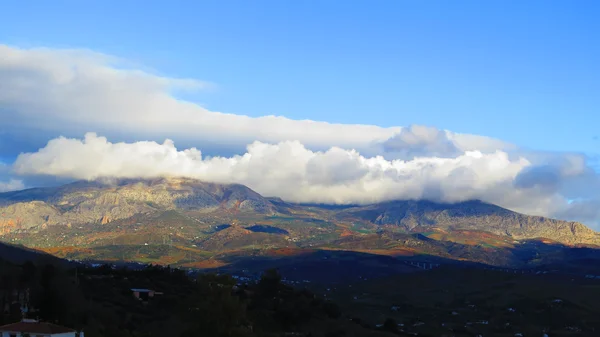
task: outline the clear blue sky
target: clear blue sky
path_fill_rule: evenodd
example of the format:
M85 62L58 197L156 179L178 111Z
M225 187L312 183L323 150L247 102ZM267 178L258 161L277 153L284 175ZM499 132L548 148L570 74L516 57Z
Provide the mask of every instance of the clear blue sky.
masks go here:
M219 86L216 91L197 94L193 99L212 110L255 116L275 114L297 119L312 119L336 122L377 124L383 126L425 124L456 131L496 137L532 148L600 153L600 112L600 1L491 1L350 1L346 0L306 1L263 0L217 1L58 1L0 0L0 43L26 47L44 46L86 48L127 58L168 76L189 77L215 82Z

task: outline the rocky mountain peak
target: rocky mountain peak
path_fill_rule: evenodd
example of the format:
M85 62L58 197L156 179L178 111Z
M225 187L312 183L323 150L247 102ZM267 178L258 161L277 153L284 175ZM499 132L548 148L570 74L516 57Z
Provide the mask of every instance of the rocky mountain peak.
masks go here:
M157 179L119 179L77 182L59 187L39 188L0 194L0 231L12 231L16 228L29 229L45 225L98 223L105 224L115 220L125 219L137 214L146 214L171 210L223 211L250 212L261 214L271 214L276 212L276 207L269 201L245 186L236 184L215 184L187 178L159 178Z

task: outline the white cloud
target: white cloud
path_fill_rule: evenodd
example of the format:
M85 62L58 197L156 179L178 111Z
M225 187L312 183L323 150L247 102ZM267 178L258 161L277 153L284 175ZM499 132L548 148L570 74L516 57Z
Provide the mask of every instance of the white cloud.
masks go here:
M484 153L477 151L466 151L452 158L422 157L406 160L387 160L381 156L366 158L356 151L333 147L324 152L312 151L297 141L288 141L272 144L257 142L248 145L246 154L236 156L204 158L199 150L194 148L178 150L170 139L160 143L146 141L131 143L114 143L89 132L84 139L55 138L37 152L20 155L13 166L20 175L48 175L81 179L95 179L103 177L137 178L165 176L182 176L224 183L242 183L264 195L281 197L289 201L335 203L369 203L395 199L426 199L451 202L474 199L479 199L530 214L551 215L556 213L569 214L569 205L558 188L547 189L536 182L523 184L527 179L528 173L539 169L525 157L512 158L505 152ZM552 178L560 181L578 176L582 170L558 166ZM546 184L546 179L542 178L540 184Z
M91 129L128 131L143 135L161 135L176 134L182 138L200 141L221 142L227 144L246 144L255 140L274 142L285 140L297 140L312 146L335 145L355 147L362 147L378 141L385 141L401 128L383 128L367 125L350 125L311 121L298 121L276 116L253 118L247 116L213 112L194 104L176 99L170 94L171 90L189 86L203 88L203 84L195 81L166 78L122 67L119 60L105 55L89 52L42 49L20 49L0 45L0 116L6 121L5 128L23 128L64 133L85 132Z
M5 192L23 189L25 186L22 180L13 178L10 177L10 167L4 163L0 162L0 193Z
M16 179L11 179L7 181L0 181L0 192L6 192L18 190L21 190L25 188L25 186L22 180Z
M3 121L0 132L10 135L4 140L19 143L30 142L33 136L47 135L44 140L61 135L74 137L93 130L125 140L145 139L157 141L168 138L204 147L205 152L210 144L219 144L221 150L228 147L237 150L254 141L273 143L298 140L310 149L326 149L332 146L357 149L368 155L381 154L392 157L396 155L389 147L403 127L384 128L372 125L337 124L307 120L293 120L279 116L252 117L211 111L192 103L177 99L170 93L174 90L187 89L202 89L213 85L199 81L162 77L134 68L125 61L112 56L82 50L22 49L0 44L0 117ZM420 154L415 147L421 147L425 150L446 146L460 150L476 150L487 152L508 148L512 145L487 137L455 133L416 126L400 137L406 144L409 132L412 136L411 153ZM427 138L427 132L440 135Z
M382 143L384 152L393 153L402 158L410 158L427 156L446 157L455 157L463 151L452 138L449 132L432 127L414 125L403 129L401 132Z
M202 158L201 152L194 148L179 151L170 139L161 144L156 142L112 143L105 138L89 132L83 140L63 138L54 139L36 153L27 153L19 156L14 165L15 172L24 175L49 175L91 180L103 177L119 177L124 178L170 176L183 176L218 182L235 182L245 184L264 194L278 196L288 200L304 202L351 203L364 203L401 198L426 198L451 201L479 198L490 190L512 182L521 170L531 164L523 158L511 161L503 151L485 155L479 152L465 152L455 158L423 157L407 161L399 160L389 161L381 157L366 158L356 151L333 147L324 152L313 152L297 141L288 141L275 144L256 142L249 145L245 154L228 158L222 157Z
M476 198L526 213L564 217L577 220L597 221L600 202L593 198L600 185L598 177L582 155L525 151L503 141L483 136L463 134L421 126L383 128L371 125L349 125L305 120L300 121L278 116L251 117L210 111L195 104L175 98L172 93L177 90L203 90L213 85L196 80L168 78L140 70L118 58L89 51L45 49L23 49L0 45L0 156L25 150L13 166L19 176L0 177L0 190L22 188L22 180L43 175L80 179L110 176L118 177L185 176L215 181L244 183L264 194L280 196L291 201L361 203L401 198L427 198L435 200L454 201ZM208 158L193 148L177 150L172 141L155 143L166 138L200 148L206 153L215 153L214 148L238 155ZM56 136L77 137L95 129L115 142L88 133L84 141Z

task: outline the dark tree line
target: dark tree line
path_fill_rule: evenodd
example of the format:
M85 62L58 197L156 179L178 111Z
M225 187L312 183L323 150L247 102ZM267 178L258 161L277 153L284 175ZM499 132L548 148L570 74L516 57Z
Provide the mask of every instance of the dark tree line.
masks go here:
M342 318L342 312L336 304L326 301L305 289L295 289L283 284L277 270L267 270L257 283L239 284L229 275L201 274L196 278L191 278L182 270L159 266L148 266L142 270L116 269L108 265L97 268L68 268L58 265L28 262L19 266L13 265L0 271L2 278L1 288L28 288L31 294L30 305L38 310L27 314L40 319L83 330L87 337L142 337L161 336L186 337L203 336L226 337L277 336L287 333L294 333L299 336L357 336L355 329L361 326ZM131 292L131 288L145 288L157 290L164 294L152 297L147 302L136 299ZM13 322L21 318L18 310L2 317L3 323ZM348 328L349 323L355 327Z

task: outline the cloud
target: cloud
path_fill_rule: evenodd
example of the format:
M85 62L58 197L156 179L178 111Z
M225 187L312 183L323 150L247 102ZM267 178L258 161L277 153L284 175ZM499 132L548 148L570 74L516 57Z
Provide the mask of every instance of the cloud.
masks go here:
M479 199L526 213L552 216L595 223L599 218L600 201L595 197L600 181L588 158L578 154L554 153L525 150L504 141L483 136L456 133L425 126L392 127L340 124L306 120L294 120L280 116L252 117L212 111L174 96L180 90L205 90L214 88L215 84L189 79L177 79L158 75L116 57L85 50L25 49L0 45L0 157L18 156L11 172L7 166L0 176L0 190L4 190L55 183L68 179L92 179L100 177L132 177L185 176L220 182L236 182L245 184L265 195L279 196L290 201L342 203L366 203L394 199L427 199L445 201ZM76 138L93 129L108 138L88 132L83 140ZM178 151L174 142L186 148Z
M11 179L7 181L0 181L0 192L6 192L18 190L21 190L25 188L25 186L22 180L15 179Z
M25 186L22 180L13 178L10 175L10 167L4 163L0 162L0 193L5 192L23 189Z
M312 151L296 140L270 144L256 141L248 145L245 154L228 157L204 157L197 148L178 150L173 141L167 140L162 143L143 141L131 143L113 143L93 133L87 133L83 139L61 138L54 139L37 152L19 155L13 168L19 175L46 175L90 180L106 177L133 178L169 177L182 176L223 183L239 183L247 185L264 195L281 197L286 200L298 202L347 203L363 204L395 199L425 199L448 202L478 199L530 214L551 215L558 213L575 217L557 185L561 179L575 179L585 170L565 164L570 160L553 162L558 166L538 167L524 157L513 158L506 152L483 153L479 151L465 151L452 158L432 157L420 157L407 160L387 160L381 156L365 157L357 151L333 147L325 151ZM552 174L533 174L547 171Z
M401 129L402 130L382 143L382 149L384 154L392 154L398 158L409 159L417 157L431 156L449 158L455 157L466 151L479 151L483 153L491 153L498 150L507 151L513 151L517 149L515 145L495 139L489 137L465 134L460 134L445 130L441 130L434 127L418 125L412 125Z
M172 94L179 90L202 90L214 87L213 84L195 80L169 78L141 70L119 58L86 50L68 50L43 48L25 49L0 45L0 116L3 120L0 131L0 155L18 155L10 152L17 148L25 148L30 151L43 146L48 139L63 136L75 137L92 130L123 141L173 139L180 143L202 147L206 153L243 153L246 144L256 141L275 143L283 141L298 141L311 149L325 150L333 146L356 149L365 154L394 157L395 153L386 153L402 144L408 153L421 155L423 151L432 150L447 151L444 146L461 150L476 150L487 152L508 148L513 145L487 137L455 133L416 126L404 130L401 126L384 128L372 125L337 124L310 120L294 120L279 116L252 117L211 111L192 103L177 98Z
M595 198L576 200L572 200L568 202L568 207L563 207L555 212L554 213L555 216L562 219L600 219L600 199L597 197L593 197ZM597 222L592 222L593 226L595 224L597 228Z
M405 157L420 157L425 156L448 157L455 157L461 153L459 147L453 142L445 131L432 127L414 125L402 130L403 131L398 134L390 138L383 143L384 151L397 153Z
M591 173L585 162L585 158L580 155L564 154L557 158L552 158L545 163L540 165L530 167L519 174L515 180L515 185L520 188L541 188L553 191L560 189L562 184L570 177L579 177L585 173Z
M479 198L489 189L498 187L512 181L529 162L522 158L511 162L506 153L483 154L479 152L466 152L455 158L419 158L407 161L399 160L389 161L380 156L367 158L356 151L333 147L326 151L311 151L298 141L287 141L274 144L254 142L247 147L247 152L239 156L203 158L200 150L194 148L178 150L170 139L160 143L146 141L131 143L113 143L93 133L87 133L83 140L60 137L49 141L47 146L34 153L26 153L19 156L14 165L14 170L21 175L47 175L91 180L104 177L134 178L139 177L182 176L227 183L235 182L245 184L264 194L279 196L285 199L300 202L353 203L366 203L394 199L437 199L443 201L455 201ZM456 179L446 179L452 175Z
M131 133L142 138L163 138L167 135L176 135L180 140L201 142L217 142L235 147L257 140L268 142L277 142L285 140L297 140L309 146L324 146L365 147L374 142L381 142L398 132L401 128L382 128L377 126L336 124L306 120L298 121L278 116L251 117L210 111L192 103L176 99L172 94L173 90L194 88L201 89L206 87L205 83L187 79L176 79L163 77L127 67L126 63L116 58L88 51L41 49L21 49L0 45L0 116L5 122L1 130L26 139L26 134L36 131L52 135L78 135L92 129L116 134ZM23 129L23 134L19 135L13 131Z

